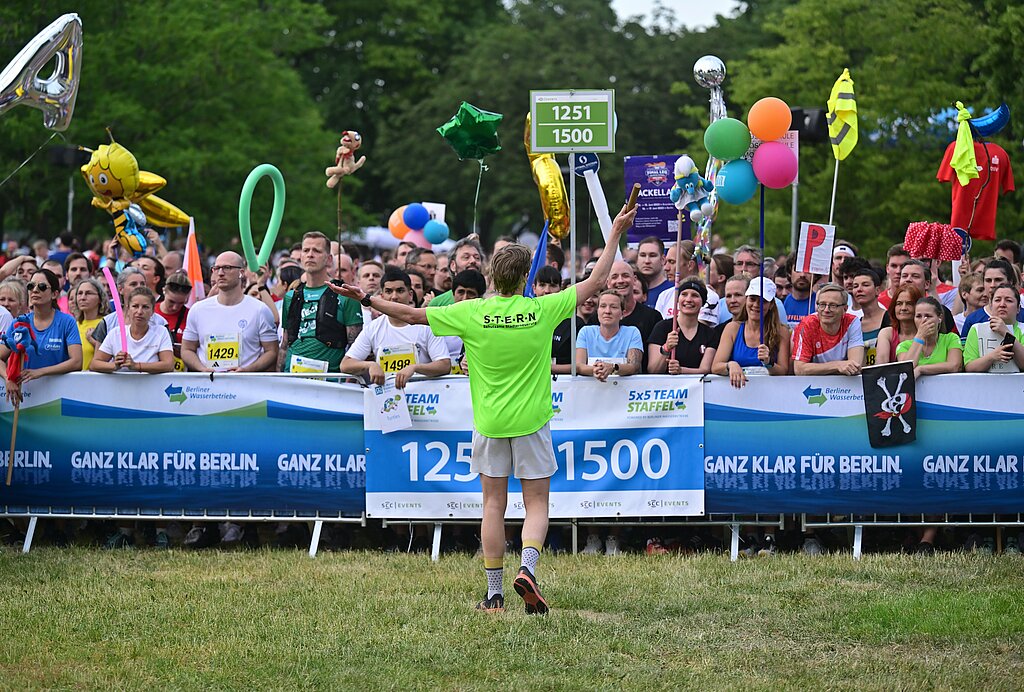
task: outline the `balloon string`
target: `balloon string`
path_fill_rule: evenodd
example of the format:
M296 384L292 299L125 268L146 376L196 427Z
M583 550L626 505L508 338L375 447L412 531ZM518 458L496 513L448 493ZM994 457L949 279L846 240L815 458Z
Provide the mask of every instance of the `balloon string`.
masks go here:
M477 214L478 202L483 173L487 168L482 158L478 160L480 167L474 202L473 229L473 233L478 233L477 222Z
M759 270L759 277L760 285L759 289L760 299L760 344L764 345L764 322L766 310L766 303L764 285L764 264L765 242L765 187L762 183L760 187L760 250L761 258Z
M27 158L2 181L0 181L0 188L9 180L37 154L44 147L55 137L60 136L62 140L66 142L62 134L58 132L53 132L53 134L45 141Z

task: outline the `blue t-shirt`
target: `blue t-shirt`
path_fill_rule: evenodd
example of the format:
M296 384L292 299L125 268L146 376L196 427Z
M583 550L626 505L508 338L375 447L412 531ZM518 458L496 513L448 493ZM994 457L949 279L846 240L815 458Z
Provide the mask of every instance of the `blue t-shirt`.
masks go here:
M787 316L785 319L791 329L799 325L803 318L816 312L816 294L812 293L810 299L796 299L791 295L787 296L783 302Z
M35 335L38 351L30 345L26 350L27 361L24 367L28 369L36 369L56 365L67 361L69 357L68 346L74 344L81 345L81 337L75 319L66 313L57 311L51 324L45 331L37 330L33 314L29 313L29 320ZM13 338L14 324L7 331L7 337Z
M667 279L657 286L651 287L648 288L648 297L646 301L647 306L656 309L658 300L661 294L665 291L673 288L674 286L672 279Z
M616 359L625 362L629 349L636 349L643 352L643 345L640 332L635 326L620 326L619 331L609 340L604 339L600 332L600 325L586 325L580 331L577 337L576 347L586 349L589 360L602 359Z
M963 327L960 331L961 341L966 343L966 339L972 326L979 323L987 323L991 318L984 307L971 313L965 317ZM1017 322L1024 322L1024 308L1020 308L1017 317Z

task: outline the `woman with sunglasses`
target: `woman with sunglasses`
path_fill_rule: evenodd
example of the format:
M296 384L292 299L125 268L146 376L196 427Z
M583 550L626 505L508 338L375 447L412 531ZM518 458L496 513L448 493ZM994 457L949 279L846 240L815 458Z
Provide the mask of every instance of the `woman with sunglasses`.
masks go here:
M73 306L72 312L76 320L81 340L83 353L83 371L88 371L96 348L101 344L92 338L95 329L110 309L105 290L97 279L89 277L77 281L70 294L70 302Z
M6 394L9 401L18 405L22 400L22 384L41 377L80 371L83 359L80 335L74 318L58 310L57 303L60 291L60 282L56 275L46 269L39 269L33 273L27 285L29 297L29 312L27 316L35 337L35 345L29 345L26 351L27 359L23 366L21 374L16 382L8 381ZM12 351L5 344L0 346L0 359L6 360ZM7 330L7 337L13 338L14 324Z

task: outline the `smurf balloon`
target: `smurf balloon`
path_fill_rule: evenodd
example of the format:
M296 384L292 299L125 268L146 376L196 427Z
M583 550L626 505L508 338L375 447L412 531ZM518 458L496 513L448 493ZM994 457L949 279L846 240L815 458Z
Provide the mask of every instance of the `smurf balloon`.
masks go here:
M692 223L699 223L706 217L710 217L714 209L709 196L714 189L714 185L701 176L693 160L688 155L683 155L676 160L674 167L674 173L675 183L669 192L670 198L678 210L687 212Z

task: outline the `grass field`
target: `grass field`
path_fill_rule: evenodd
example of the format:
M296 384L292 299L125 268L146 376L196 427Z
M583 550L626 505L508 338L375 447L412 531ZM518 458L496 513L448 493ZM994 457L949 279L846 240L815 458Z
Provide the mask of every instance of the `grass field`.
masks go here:
M543 557L538 575L554 610L548 617L526 617L506 575L510 611L498 616L476 613L471 608L483 594L481 562L457 555L432 564L426 556L364 552L326 553L313 560L298 551L203 553L40 548L25 557L9 549L0 551L0 688L96 688L540 689L819 688L870 689L951 688L979 690L1024 688L1024 559L950 554L931 557L867 556L857 564L847 555L812 558L788 555L731 564L724 556Z

